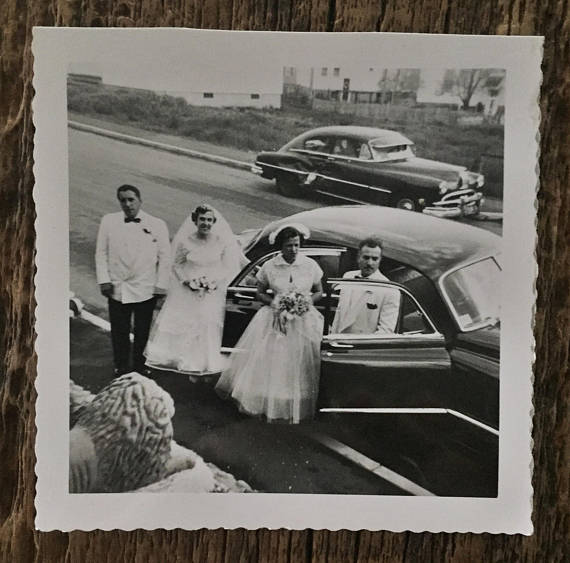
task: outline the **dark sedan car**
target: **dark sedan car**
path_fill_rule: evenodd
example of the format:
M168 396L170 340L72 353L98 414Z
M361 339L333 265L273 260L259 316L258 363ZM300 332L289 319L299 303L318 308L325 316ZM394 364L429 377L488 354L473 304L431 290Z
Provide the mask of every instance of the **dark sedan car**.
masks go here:
M481 189L485 181L481 174L469 171L465 167L416 157L413 151L413 142L398 132L370 127L348 126L330 126L312 130L300 135L275 152L263 152L258 155L251 171L268 179L275 179L278 191L287 196L301 195L305 192L311 190L354 203L369 203L417 211L441 217L457 217L478 214L483 200Z
M324 271L325 297L317 304L325 319L325 331L323 335L319 405L322 412L380 412L384 409L410 409L414 412L447 412L496 434L499 417L499 305L497 298L501 271L499 257L501 237L480 229L432 217L407 213L401 210L368 205L331 207L306 211L270 224L263 229L242 234L242 239L250 264L233 280L227 294L224 346L232 348L254 314L262 305L256 299L255 274L264 262L277 254L268 241L268 234L282 223L299 222L309 227L312 234L302 252L316 260ZM350 284L372 289L387 285L401 293L399 320L394 334L332 334L330 330L341 288ZM342 279L343 273L356 268L358 242L372 233L380 237L384 245L381 270L391 282Z

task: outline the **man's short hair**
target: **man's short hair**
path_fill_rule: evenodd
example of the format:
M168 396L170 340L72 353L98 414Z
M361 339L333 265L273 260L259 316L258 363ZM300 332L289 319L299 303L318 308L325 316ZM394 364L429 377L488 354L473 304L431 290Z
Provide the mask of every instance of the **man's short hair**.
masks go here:
M375 248L379 247L382 251L383 249L383 244L381 240L377 237L372 236L364 239L360 242L358 248L360 252L364 246L366 246L370 248Z
M117 190L117 198L119 198L120 193L127 191L131 191L134 192L137 197L141 202L142 200L140 191L137 187L127 184L122 184Z

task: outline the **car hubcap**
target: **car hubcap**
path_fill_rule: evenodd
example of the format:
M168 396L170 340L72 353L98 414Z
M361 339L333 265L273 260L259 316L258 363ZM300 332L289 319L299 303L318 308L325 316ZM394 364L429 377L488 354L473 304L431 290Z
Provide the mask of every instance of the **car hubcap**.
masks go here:
M398 202L397 206L398 208L412 211L415 207L413 202L411 200L407 199L403 199Z

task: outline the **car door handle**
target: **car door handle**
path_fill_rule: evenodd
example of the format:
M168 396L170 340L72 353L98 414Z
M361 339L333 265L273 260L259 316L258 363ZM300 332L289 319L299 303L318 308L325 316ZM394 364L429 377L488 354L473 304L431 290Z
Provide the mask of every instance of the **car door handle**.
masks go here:
M237 293L234 295L234 299L237 300L241 299L242 300L246 300L251 301L255 300L255 296L253 295L245 294L241 293Z
M334 341L330 342L330 347L340 349L351 349L355 347L351 344L347 344Z

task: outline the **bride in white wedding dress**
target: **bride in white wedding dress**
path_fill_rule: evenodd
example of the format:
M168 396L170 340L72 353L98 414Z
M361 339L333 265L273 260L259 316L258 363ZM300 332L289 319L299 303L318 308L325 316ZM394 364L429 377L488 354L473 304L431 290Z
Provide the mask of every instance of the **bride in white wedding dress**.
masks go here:
M148 367L171 370L194 376L199 376L219 373L224 366L221 352L225 299L227 286L247 261L228 223L217 210L207 204L200 204L185 221L172 242L173 262L170 286L166 300L153 326L145 353Z

